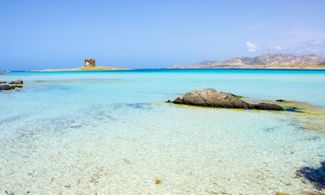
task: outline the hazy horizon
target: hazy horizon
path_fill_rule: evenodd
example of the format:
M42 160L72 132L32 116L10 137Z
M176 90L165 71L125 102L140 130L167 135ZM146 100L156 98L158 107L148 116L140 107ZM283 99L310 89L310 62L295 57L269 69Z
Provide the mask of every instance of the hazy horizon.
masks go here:
M235 57L246 56L255 56L267 53L288 53L296 55L304 55L313 54L325 57L325 27L323 23L325 16L322 12L325 8L325 2L320 0L280 1L259 1L255 0L245 1L173 1L107 1L61 1L49 2L34 0L24 2L13 0L0 3L2 10L0 14L0 20L3 30L0 37L1 46L0 70L27 70L51 68L76 67L83 65L83 59L87 57L95 57L98 65L103 65L132 68L154 68L165 67L177 64L190 64L206 60L218 60Z

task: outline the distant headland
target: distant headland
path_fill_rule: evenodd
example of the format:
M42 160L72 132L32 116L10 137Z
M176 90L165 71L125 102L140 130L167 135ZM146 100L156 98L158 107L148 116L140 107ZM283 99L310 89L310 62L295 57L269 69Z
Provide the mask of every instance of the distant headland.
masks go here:
M49 72L54 71L52 72L59 71L99 71L116 70L130 70L127 68L121 68L109 66L97 66L96 63L96 59L94 58L87 58L84 60L84 64L82 67L70 68L59 68L51 69L37 70L33 70L36 71L45 72Z
M254 57L240 57L223 60L217 61L218 60L212 61L204 61L190 65L175 65L172 67L178 69L181 68L205 68L228 69L325 69L325 58L315 55L304 55L296 56L296 55L277 53L279 54L266 54Z

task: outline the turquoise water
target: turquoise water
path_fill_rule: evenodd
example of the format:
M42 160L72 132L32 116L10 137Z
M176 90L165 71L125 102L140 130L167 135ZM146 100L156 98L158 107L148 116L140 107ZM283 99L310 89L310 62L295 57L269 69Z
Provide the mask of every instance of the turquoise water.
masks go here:
M238 70L138 70L132 71L97 72L53 72L47 73L17 72L0 75L0 80L24 79L25 84L22 90L14 92L0 92L0 193L7 191L19 194L61 194L216 194L220 193L239 194L273 194L278 191L285 191L298 194L305 190L314 190L311 184L295 177L295 170L303 165L317 166L320 160L325 160L325 134L300 128L293 118L286 114L273 112L242 111L226 109L197 108L168 104L164 102L193 89L210 88L254 98L265 99L284 99L301 101L325 107L325 71ZM155 184L155 179L161 179L162 184Z

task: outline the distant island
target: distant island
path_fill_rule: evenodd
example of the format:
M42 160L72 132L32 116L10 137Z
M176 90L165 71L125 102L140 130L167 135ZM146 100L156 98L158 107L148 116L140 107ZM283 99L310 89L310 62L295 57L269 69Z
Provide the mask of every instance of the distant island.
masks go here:
M53 69L37 70L34 71L46 72L49 72L54 71L52 72L59 71L97 71L114 70L129 70L126 68L120 68L108 66L98 66L97 67L95 58L86 58L84 61L84 66L80 67L72 68L57 68Z
M277 53L279 54L266 54L254 57L240 57L234 58L218 61L204 61L190 65L186 66L187 65L175 65L172 67L178 69L183 68L204 68L237 69L325 69L325 58L315 55L304 55L296 56L296 55Z

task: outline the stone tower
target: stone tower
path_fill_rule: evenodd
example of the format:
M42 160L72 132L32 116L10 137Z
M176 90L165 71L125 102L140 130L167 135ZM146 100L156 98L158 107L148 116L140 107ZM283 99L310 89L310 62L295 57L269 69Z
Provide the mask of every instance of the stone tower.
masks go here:
M84 67L91 68L92 67L96 67L96 65L95 58L87 58L84 60L85 64L84 62Z

